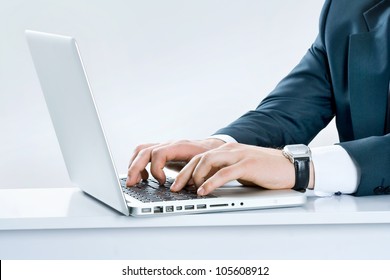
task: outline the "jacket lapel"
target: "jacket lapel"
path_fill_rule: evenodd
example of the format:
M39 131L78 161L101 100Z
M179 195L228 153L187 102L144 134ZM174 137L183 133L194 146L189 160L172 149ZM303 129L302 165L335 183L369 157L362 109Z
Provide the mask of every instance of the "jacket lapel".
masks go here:
M354 134L354 138L357 139L375 135L383 135L385 126L386 106L389 77L389 42L390 32L389 28L390 8L390 0L384 0L363 14L368 28L368 32L350 35L348 70L351 111Z

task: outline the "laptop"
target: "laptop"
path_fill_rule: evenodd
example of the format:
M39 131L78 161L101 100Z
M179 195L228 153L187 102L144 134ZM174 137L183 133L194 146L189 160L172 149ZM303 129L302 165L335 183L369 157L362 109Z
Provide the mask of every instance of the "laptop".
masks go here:
M72 182L86 193L123 214L129 216L150 216L243 210L299 206L305 203L306 199L305 194L292 190L265 190L258 187L245 187L237 183L233 183L220 187L211 194L206 196L198 196L194 189L186 188L178 193L171 192L169 188L173 179L167 179L166 184L162 186L152 178L142 182L132 187L126 187L125 182L126 178L119 177L110 151L86 74L75 39L71 37L27 30L26 35L29 48L61 150L69 176Z

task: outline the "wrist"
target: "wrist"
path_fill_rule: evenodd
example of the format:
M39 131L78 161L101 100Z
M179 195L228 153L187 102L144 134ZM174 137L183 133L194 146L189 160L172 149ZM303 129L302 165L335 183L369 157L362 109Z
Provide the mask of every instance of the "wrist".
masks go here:
M300 144L296 144L294 145L286 145L283 149L282 154L293 164L295 171L295 182L292 188L297 191L303 192L307 189L314 185L313 182L314 176L312 170L311 153L310 149L306 145ZM312 180L312 182L309 181Z

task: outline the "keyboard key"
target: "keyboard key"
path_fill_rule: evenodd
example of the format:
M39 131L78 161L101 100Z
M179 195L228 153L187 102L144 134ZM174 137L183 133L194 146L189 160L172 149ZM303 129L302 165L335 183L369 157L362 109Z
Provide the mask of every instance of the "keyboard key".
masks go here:
M216 196L212 195L204 196L202 197L197 195L195 186L189 186L185 188L179 192L171 192L170 187L173 182L173 178L167 178L166 185L162 186L154 179L145 180L132 187L126 187L126 179L124 178L120 180L121 182L122 188L125 193L143 202L149 202L168 201L181 200L202 199L214 197Z

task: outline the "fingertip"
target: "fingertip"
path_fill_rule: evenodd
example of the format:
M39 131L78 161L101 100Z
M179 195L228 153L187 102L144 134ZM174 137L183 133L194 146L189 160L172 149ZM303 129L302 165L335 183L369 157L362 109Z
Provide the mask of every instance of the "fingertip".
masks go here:
M207 195L214 191L217 187L218 186L209 179L201 185L198 189L197 194L203 196Z
M133 186L132 182L130 177L128 176L126 179L126 187L130 187Z
M164 174L164 178L157 178L159 179L156 178L160 185L164 185L166 183L166 179Z
M178 191L176 189L176 187L175 183L173 183L170 188L170 191L174 192Z
M128 187L129 185L129 178L126 178L125 186Z
M203 196L206 195L206 192L204 188L203 187L199 187L201 188L198 188L197 193L199 196Z
M165 173L161 170L151 170L151 173L154 178L158 181L160 185L164 185L166 181L166 177Z
M176 192L180 190L181 189L180 184L176 179L171 186L170 189L171 191Z
M164 185L166 181L166 176L162 169L157 169L151 168L151 171L150 169L152 176L161 184L159 185Z
M142 179L140 174L136 176L136 177L128 175L128 177L126 179L126 187L132 187L139 183L141 180Z

